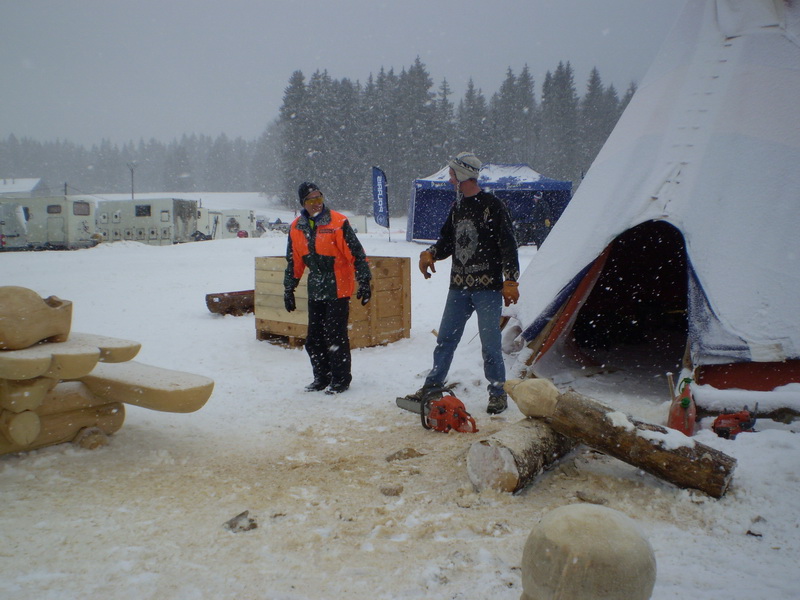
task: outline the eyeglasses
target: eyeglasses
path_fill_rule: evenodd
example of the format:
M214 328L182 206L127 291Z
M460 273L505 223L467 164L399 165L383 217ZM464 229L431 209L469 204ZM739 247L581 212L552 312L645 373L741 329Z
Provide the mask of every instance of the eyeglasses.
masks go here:
M309 203L311 203L324 202L324 198L322 194L321 193L317 196L311 197L306 197L304 200L304 204Z

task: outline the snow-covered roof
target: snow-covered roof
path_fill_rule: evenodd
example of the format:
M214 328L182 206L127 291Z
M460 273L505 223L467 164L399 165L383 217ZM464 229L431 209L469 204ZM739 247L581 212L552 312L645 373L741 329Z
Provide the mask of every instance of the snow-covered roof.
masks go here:
M2 178L0 181L0 195L27 193L32 192L41 182L41 178Z
M544 188L551 189L571 189L571 182L552 179L542 175L526 164L506 164L486 163L481 168L478 180L479 186L489 189L540 189ZM415 183L418 187L442 187L449 186L449 168L446 166L430 176L417 179Z

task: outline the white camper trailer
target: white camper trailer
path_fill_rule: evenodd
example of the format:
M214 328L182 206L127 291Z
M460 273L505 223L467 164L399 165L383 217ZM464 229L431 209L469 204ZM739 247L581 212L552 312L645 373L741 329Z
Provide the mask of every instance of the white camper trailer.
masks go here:
M82 199L77 199L66 196L55 196L57 197L14 198L12 202L3 203L19 206L13 209L14 214L22 214L23 219L21 223L26 235L24 246L18 237L14 245L15 249L72 249L87 248L96 245L95 230L95 206L93 202Z
M98 202L96 229L105 242L129 240L154 245L171 245L195 240L193 236L198 229L198 210L196 201L171 198L140 200L103 200Z
M258 237L255 214L252 210L240 209L211 209L200 207L197 211L198 218L197 229L202 236L198 235L196 239L201 240L235 238L240 237Z
M21 205L15 202L4 202L0 204L0 251L27 249L27 230L23 208Z

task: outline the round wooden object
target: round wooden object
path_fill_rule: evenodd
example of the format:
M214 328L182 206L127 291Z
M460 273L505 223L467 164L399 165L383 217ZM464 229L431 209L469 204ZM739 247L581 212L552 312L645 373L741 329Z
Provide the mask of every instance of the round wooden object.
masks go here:
M523 600L555 600L565 598L572 600L648 600L651 596L656 578L656 564L653 550L632 519L620 512L606 507L589 504L575 504L557 508L549 512L531 532L524 547L522 565Z
M2 425L3 431L10 441L23 446L27 446L33 443L39 435L41 431L41 422L39 416L33 411L27 410L19 413L10 413L8 410L3 413Z

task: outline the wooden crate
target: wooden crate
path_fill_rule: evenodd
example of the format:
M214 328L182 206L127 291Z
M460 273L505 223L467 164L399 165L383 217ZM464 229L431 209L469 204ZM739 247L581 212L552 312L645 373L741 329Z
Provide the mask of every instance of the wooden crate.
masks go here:
M372 274L372 300L364 307L354 296L351 302L349 319L351 348L367 347L385 344L410 337L411 316L410 259L406 257L368 257ZM283 295L283 281L287 262L283 256L255 258L255 323L257 339L262 340L277 337L287 337L291 346L300 343L307 336L307 270L295 291L297 310L289 314L284 308Z

